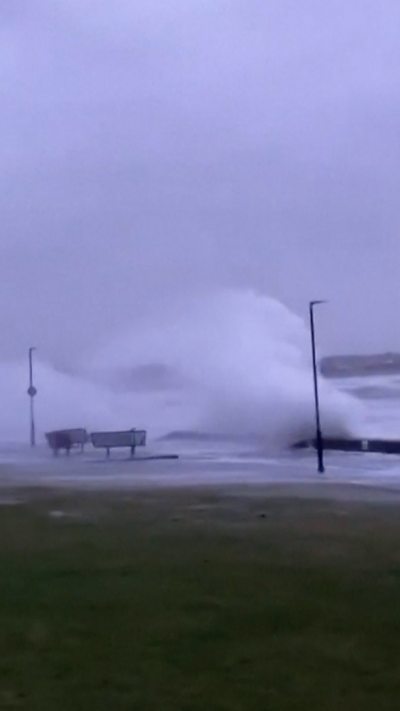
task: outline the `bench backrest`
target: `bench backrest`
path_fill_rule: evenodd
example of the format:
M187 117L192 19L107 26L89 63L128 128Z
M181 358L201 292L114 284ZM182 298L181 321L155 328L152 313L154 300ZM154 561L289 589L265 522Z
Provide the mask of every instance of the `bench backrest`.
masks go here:
M87 431L83 428L74 428L72 429L63 430L63 432L69 436L71 440L72 444L85 444L88 442L89 438Z
M73 428L71 429L67 429L52 431L45 434L46 438L51 448L52 447L57 446L58 442L62 442L65 443L69 442L70 446L73 446L74 444L78 444L82 445L87 443L89 438L86 429L82 428ZM64 445L64 444L59 445L61 449Z
M146 430L128 430L126 431L95 432L90 435L91 441L94 447L102 447L106 448L117 447L128 447L145 446L146 442Z

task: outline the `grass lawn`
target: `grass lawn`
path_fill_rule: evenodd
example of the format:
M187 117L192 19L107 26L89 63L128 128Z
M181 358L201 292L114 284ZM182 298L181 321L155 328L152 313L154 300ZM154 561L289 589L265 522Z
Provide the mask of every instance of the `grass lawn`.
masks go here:
M211 492L175 492L119 495L36 494L28 504L0 507L0 709L28 709L32 711L117 711L121 709L144 711L359 711L400 709L400 506L259 497L237 498Z

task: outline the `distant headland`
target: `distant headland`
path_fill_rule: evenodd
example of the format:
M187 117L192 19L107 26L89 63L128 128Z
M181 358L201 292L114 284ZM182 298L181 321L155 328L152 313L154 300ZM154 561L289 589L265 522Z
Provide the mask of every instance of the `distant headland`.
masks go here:
M400 353L388 352L389 353L366 355L336 355L325 357L320 360L320 369L322 374L327 378L346 377L377 375L400 374Z

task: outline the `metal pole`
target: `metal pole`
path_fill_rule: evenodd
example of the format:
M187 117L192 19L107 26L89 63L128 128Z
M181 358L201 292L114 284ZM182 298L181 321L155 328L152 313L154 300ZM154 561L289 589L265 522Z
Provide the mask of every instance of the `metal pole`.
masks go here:
M31 447L35 447L36 445L35 421L34 416L34 398L30 396L30 441Z
M34 347L30 347L28 352L29 360L29 384L28 393L30 400L30 443L31 447L35 447L36 443L36 431L35 427L34 404L34 399L37 393L37 391L33 383L33 352L35 349Z
M319 304L326 303L323 301L311 301L309 305L310 317L311 341L312 348L313 368L314 395L315 399L316 434L316 444L318 464L318 473L324 473L323 442L321 427L318 384L318 374L316 352L315 324L314 321L314 306Z

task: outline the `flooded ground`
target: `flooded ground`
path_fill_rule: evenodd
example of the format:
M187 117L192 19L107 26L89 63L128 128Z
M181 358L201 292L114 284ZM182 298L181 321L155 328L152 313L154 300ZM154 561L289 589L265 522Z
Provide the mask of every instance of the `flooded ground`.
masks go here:
M190 449L187 443L180 452L177 441L173 448L154 444L148 448L147 459L142 454L132 461L122 453L115 453L109 461L103 455L89 449L86 453L55 457L42 445L33 451L26 447L10 447L0 450L1 459L0 470L0 499L10 500L9 490L44 488L61 488L99 491L116 490L190 488L195 487L220 489L256 495L261 490L270 489L271 493L284 488L288 495L359 497L400 497L400 462L398 457L372 454L326 453L326 472L322 475L317 472L315 454L311 451L284 453L273 457L249 452L216 451L206 447ZM166 460L151 457L167 453L178 453L180 459Z

